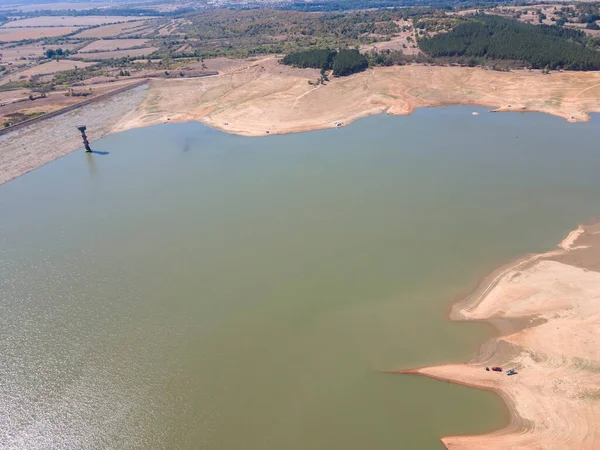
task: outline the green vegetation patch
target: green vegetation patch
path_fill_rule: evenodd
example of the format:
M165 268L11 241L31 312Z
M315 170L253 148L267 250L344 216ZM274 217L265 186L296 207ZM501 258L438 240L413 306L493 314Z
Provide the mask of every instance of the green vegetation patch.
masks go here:
M333 70L333 74L337 76L344 76L365 70L368 66L368 59L357 50L353 49L347 50L343 49L338 52L334 50L324 49L315 49L290 53L283 58L282 63L284 64L302 68L314 68L323 70Z
M533 68L546 68L554 69L561 68L573 70L600 70L600 52L588 47L585 34L581 31L555 26L525 24L497 16L478 15L457 25L452 31L419 40L419 46L423 52L433 57L454 57L461 56L499 60L521 61L527 63Z
M289 54L284 57L282 61L283 64L289 65L300 68L315 68L328 70L332 68L334 59L337 54L336 50L323 49L325 50L311 50L295 52Z
M353 49L351 50L341 50L334 59L333 64L333 74L337 76L345 76L365 70L368 66L368 62L365 56L359 53L359 51Z

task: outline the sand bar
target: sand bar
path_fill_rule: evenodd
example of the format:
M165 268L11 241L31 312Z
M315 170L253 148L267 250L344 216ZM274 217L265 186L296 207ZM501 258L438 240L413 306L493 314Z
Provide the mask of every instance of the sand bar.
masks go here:
M452 313L456 319L497 322L503 320L527 325L514 327L515 331L502 335L484 345L478 358L466 364L446 365L399 372L416 373L443 380L494 391L501 395L509 407L512 418L508 427L493 433L477 436L449 436L442 439L447 448L452 449L571 449L590 450L600 448L600 362L600 232L600 224L589 226L581 226L566 237L556 250L523 258L503 268L485 281L467 303L461 301ZM485 365L516 369L519 373L513 376L485 371Z

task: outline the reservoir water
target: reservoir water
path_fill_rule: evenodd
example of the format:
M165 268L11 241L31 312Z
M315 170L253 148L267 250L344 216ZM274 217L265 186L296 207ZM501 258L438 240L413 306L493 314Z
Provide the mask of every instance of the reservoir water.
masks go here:
M0 187L0 430L2 448L175 448L245 450L439 449L442 435L486 432L506 424L507 414L499 396L420 377L384 374L388 370L470 359L494 331L482 324L448 322L448 305L489 271L519 255L551 249L572 229L600 213L600 121L578 124L539 114L487 114L484 109L459 107L418 111L410 117L370 117L343 128L294 135L251 138L229 135L196 123L163 125L111 135L93 143L96 155L78 151Z

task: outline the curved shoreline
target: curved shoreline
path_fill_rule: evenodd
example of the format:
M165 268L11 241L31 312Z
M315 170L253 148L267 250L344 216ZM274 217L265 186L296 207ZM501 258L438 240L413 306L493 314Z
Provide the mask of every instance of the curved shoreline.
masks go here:
M472 293L453 305L451 320L487 321L498 328L496 320L528 320L528 325L511 332L505 332L483 344L477 357L465 364L452 364L395 371L399 374L423 375L435 379L494 392L501 396L509 412L510 420L507 426L491 433L468 436L445 436L440 439L447 449L499 448L590 449L600 448L600 432L594 426L600 422L600 353L596 344L600 341L600 274L597 270L600 263L600 224L580 226L559 243L559 249L523 257L501 267L483 279ZM523 371L512 377L485 371L484 366L498 365Z
M217 76L199 80L151 79L148 100L117 125L115 132L160 123L198 121L225 132L246 136L260 136L311 131L344 126L360 118L375 114L408 115L422 107L468 106L482 106L492 108L490 112L541 112L560 117L572 122L590 121L589 113L600 112L600 72L561 72L545 75L540 71L517 70L510 72L500 72L479 68L415 65L388 67L377 67L348 77L334 78L325 85L314 87L306 82L318 77L318 71L311 69L296 69L280 65L276 57L266 57L222 72Z
M246 136L262 136L312 131L347 125L358 119L375 114L409 115L419 108L479 105L501 111L546 113L576 122L588 121L592 112L600 112L600 72L561 72L545 75L538 71L499 72L477 68L413 65L390 67L378 67L348 77L334 78L327 84L315 87L306 83L319 77L319 71L314 69L296 69L279 64L276 57L269 56L252 60L226 62L218 76L183 79L150 79L147 85L94 104L78 108L76 118L71 112L0 136L0 185L81 147L81 139L74 126L80 122L88 123L88 135L91 141L113 133L157 124L196 121L228 133ZM63 133L55 133L59 127Z

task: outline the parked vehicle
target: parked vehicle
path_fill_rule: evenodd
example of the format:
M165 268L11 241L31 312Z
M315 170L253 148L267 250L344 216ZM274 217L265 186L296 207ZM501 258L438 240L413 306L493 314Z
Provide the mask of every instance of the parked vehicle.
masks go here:
M491 370L497 372L502 372L503 369L502 368L498 366L493 366Z
M518 373L513 369L511 369L506 372L506 373L508 376L515 375Z

